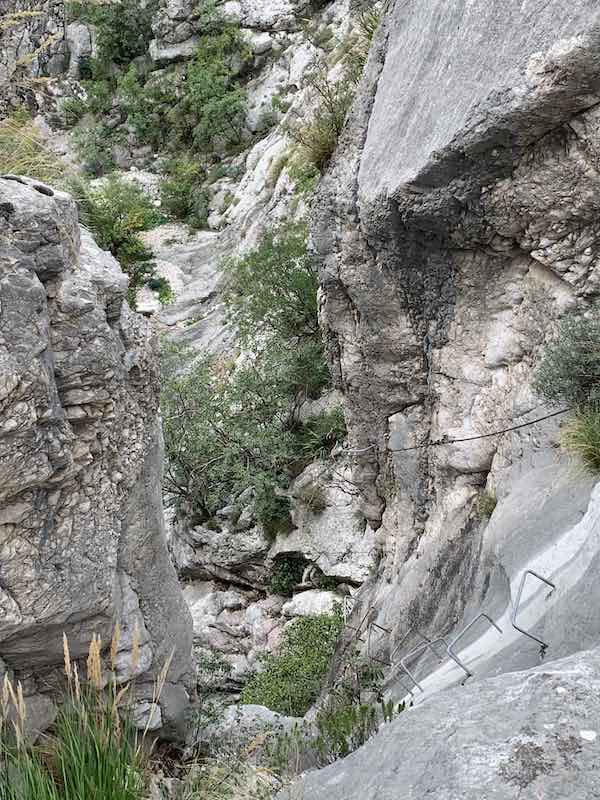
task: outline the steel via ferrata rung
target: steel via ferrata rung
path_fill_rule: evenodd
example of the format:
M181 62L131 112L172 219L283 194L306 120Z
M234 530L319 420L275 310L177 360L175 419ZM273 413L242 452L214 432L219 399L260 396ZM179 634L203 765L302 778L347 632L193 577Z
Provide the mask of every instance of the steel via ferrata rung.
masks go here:
M516 623L517 614L520 606L522 592L528 575L531 575L540 581L550 586L553 591L556 587L555 584L535 571L528 569L523 574L518 590L516 599L511 616L511 624L516 630L540 644L540 657L542 660L549 645L545 642L531 633L525 630Z

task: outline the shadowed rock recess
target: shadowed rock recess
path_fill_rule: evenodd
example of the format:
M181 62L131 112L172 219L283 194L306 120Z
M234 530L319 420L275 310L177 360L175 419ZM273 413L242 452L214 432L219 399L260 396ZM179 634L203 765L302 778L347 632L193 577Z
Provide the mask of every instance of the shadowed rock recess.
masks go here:
M595 2L461 2L400 0L390 5L374 43L357 102L329 172L319 185L312 232L322 286L322 318L337 386L343 392L365 512L376 532L381 557L377 573L360 592L353 616L356 623L367 612L392 635L381 633L373 649L386 659L407 632L403 653L419 642L414 628L430 635L455 635L483 609L500 623L503 633L477 626L460 642L461 657L475 674L468 685L433 695L465 678L456 664L414 661L414 670L425 691L425 702L382 730L368 746L296 787L289 797L355 799L374 798L596 798L600 790L595 683L598 677L598 650L551 662L600 643L599 591L600 527L594 483L566 462L558 444L563 415L502 435L444 445L410 448L442 439L465 439L538 419L560 408L543 405L531 389L533 368L564 311L585 312L598 296L600 12ZM549 644L545 668L539 665L539 644L511 628L510 613L523 571L529 568L551 578L555 591L533 580L525 586L521 625ZM477 510L483 492L498 499L489 522ZM406 694L392 668L386 686L397 697Z
M0 401L2 412L0 444L0 672L8 671L24 684L30 723L45 728L55 713L53 690L60 686L63 659L62 634L67 633L73 658L84 658L93 632L108 642L118 621L122 633L117 656L117 680L124 682L134 677L141 726L151 712L154 727L163 726L166 736L181 733L191 674L191 620L166 548L161 491L162 449L158 411L157 346L148 324L124 303L127 280L114 258L97 247L88 233L79 227L75 202L67 195L26 179L0 178ZM172 652L173 658L160 704L160 716L151 706L153 682ZM137 627L141 646L138 664L132 664L132 641Z

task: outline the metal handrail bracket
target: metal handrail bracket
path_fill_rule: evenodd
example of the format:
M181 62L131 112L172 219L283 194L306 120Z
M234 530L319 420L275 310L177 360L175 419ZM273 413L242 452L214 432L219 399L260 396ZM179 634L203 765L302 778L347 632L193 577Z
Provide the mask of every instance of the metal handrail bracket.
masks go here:
M492 620L490 616L483 612L481 612L451 641L447 648L447 653L467 674L465 680L474 674L458 659L458 657L454 651L454 649L457 643L481 618L485 619L502 634L502 629Z
M519 587L511 618L511 624L516 630L540 644L540 659L544 658L545 652L549 645L542 640L525 630L516 623L516 620L520 604L522 592L528 575L531 575L540 581L550 586L553 591L556 587L555 584L546 578L532 570L528 569L523 574Z

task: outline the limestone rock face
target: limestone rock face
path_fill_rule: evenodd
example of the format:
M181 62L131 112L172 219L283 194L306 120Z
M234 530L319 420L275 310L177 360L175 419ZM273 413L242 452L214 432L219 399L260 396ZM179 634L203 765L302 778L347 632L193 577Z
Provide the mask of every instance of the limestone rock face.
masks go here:
M375 530L382 557L375 577L359 592L355 619L372 606L378 623L392 632L381 636L381 652L388 652L415 628L434 634L457 632L482 609L508 620L523 570L535 569L562 586L546 604L543 586L532 586L531 622L559 657L598 643L598 630L580 599L593 583L598 557L596 494L590 496L593 481L570 468L558 443L565 414L500 435L475 437L534 421L558 409L546 407L532 391L532 378L542 350L566 311L586 313L598 292L600 243L597 226L600 183L596 166L600 143L600 58L598 54L600 10L591 2L575 2L564 16L560 2L516 4L420 2L392 2L377 33L359 93L331 169L319 185L312 234L322 285L322 318L333 370L344 400L354 458L353 481L361 489L363 512ZM527 638L495 640L483 630L472 634L482 640L470 653L479 675L535 665L538 647ZM477 509L483 492L499 501L489 523ZM586 549L577 571L567 571L575 539ZM431 688L460 679L460 670L450 671Z
M152 681L173 650L174 655L160 709L166 734L175 733L183 720L191 668L191 620L166 549L161 492L162 452L158 407L157 347L147 323L124 303L127 281L113 257L97 248L90 235L79 228L75 204L69 196L27 179L0 178L0 402L3 414L0 435L0 655L7 668L24 681L27 694L33 698L51 690L62 661L62 632L66 632L74 658L84 657L93 632L107 644L118 621L122 631L117 669L121 681L132 677L131 648L135 628L140 633L141 655L136 670L136 688L141 704L152 694Z
M277 797L286 798L308 797L314 800L397 800L399 790L405 797L474 800L510 800L517 796L524 798L569 798L573 800L594 800L600 785L600 770L597 756L599 735L600 652L596 648L528 671L513 673L444 692L419 707L405 711L358 751L322 770L308 774L305 779Z
M32 88L30 77L55 76L63 72L67 63L64 36L65 14L65 4L60 0L0 0L0 76L0 117L17 102L24 91Z

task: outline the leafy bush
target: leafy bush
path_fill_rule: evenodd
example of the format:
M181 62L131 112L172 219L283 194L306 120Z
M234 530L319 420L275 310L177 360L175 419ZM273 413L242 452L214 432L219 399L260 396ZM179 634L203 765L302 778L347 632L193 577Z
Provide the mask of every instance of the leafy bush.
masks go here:
M196 54L188 66L184 94L170 121L177 125L183 122L186 127L180 129L183 140L189 140L196 151L205 152L237 144L241 141L246 109L245 91L240 86L231 65L234 57L238 59L244 50L243 39L235 27L228 25L219 34L201 37Z
M188 155L184 155L169 161L165 164L166 175L161 184L161 202L163 210L168 214L184 221L194 228L204 228L207 224L209 205L209 198L207 192L200 187L206 176L205 168L195 159Z
M339 442L343 440L347 434L343 412L341 407L310 418L303 423L299 424L296 430L296 437L300 452L310 458L323 457Z
M289 134L300 146L304 160L322 173L326 168L335 150L354 96L355 87L352 81L345 77L337 81L330 80L324 67L308 76L306 83L318 100L318 109L310 122L292 126L288 130Z
M101 185L93 188L83 180L71 180L70 188L78 202L81 220L91 231L100 247L109 251L115 256L130 279L129 300L134 308L136 291L151 279L159 280L163 298L170 298L170 287L164 278L159 279L155 274L155 266L152 261L153 255L137 234L141 231L150 229L162 221L162 217L141 188L132 183L110 175Z
M551 402L564 402L578 406L600 401L600 359L597 355L600 351L600 311L596 308L589 317L568 316L561 323L556 339L545 350L540 364L536 372L534 388L543 397Z
M576 413L573 419L569 421L563 433L562 443L566 450L577 457L587 471L592 474L600 474L600 406L595 404L582 409Z
M18 112L0 122L0 173L27 176L49 184L53 184L61 181L65 173L64 165L48 146L44 136L27 113L23 112Z
M97 29L98 61L104 65L127 65L137 57L145 54L149 43L153 36L151 22L159 4L157 0L141 3L137 0L121 0L117 3L113 2L73 2L68 4L67 11L70 19L89 22Z
M294 587L301 582L304 571L309 563L302 556L285 556L275 560L272 567L269 586L272 593L284 595L292 595Z
M230 285L225 296L231 315L241 335L246 340L257 337L257 331L284 341L313 337L318 334L317 299L318 280L311 263L306 244L307 232L304 224L289 224L277 231L269 231L264 234L258 247L242 258L230 261L225 265Z
M101 176L111 171L114 167L114 161L112 155L112 146L115 141L114 132L105 126L100 124L87 128L82 128L75 131L73 137L77 151L83 163L83 168L88 175Z
M339 611L332 615L322 615L298 619L286 629L280 651L277 655L267 654L262 659L263 671L256 673L251 677L242 691L241 702L262 705L280 713L292 716L302 716L317 698L337 640L343 627L342 615Z
M290 500L285 491L300 462L323 456L341 435L340 420L331 416L302 424L297 421L298 410L307 397L315 397L328 384L328 373L318 333L316 295L317 283L308 260L305 234L295 225L279 233L268 233L257 250L228 265L230 284L228 301L232 317L242 331L245 341L256 355L241 368L218 375L206 358L190 364L191 354L177 348L165 347L163 357L163 389L164 431L167 454L166 490L190 509L198 522L210 519L231 497L249 487L254 489L256 514L270 537L290 529Z

